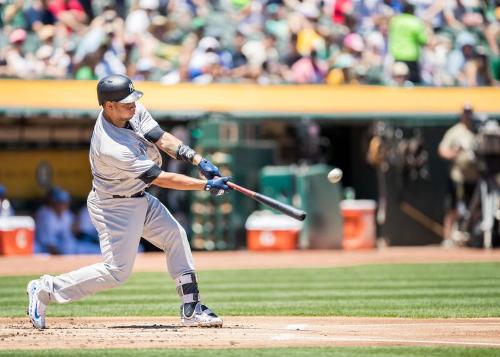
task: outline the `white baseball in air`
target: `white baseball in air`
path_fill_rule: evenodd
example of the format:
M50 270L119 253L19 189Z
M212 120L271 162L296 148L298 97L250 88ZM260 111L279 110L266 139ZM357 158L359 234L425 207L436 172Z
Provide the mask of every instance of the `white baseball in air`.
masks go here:
M329 172L327 177L330 182L332 183L336 183L340 181L342 177L343 173L341 169L337 168L334 168Z

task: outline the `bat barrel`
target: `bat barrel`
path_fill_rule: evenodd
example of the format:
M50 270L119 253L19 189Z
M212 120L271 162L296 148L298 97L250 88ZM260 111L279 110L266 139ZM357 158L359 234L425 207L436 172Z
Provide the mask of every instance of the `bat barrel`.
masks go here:
M278 201L269 197L263 195L259 193L255 193L254 199L289 216L301 221L305 220L306 216L306 212L303 211L291 206Z
M300 221L305 220L306 216L305 212L296 208L278 201L269 197L256 192L250 190L244 187L238 185L231 182L227 182L227 185L237 191L242 193L247 196L255 200L268 206L285 214Z

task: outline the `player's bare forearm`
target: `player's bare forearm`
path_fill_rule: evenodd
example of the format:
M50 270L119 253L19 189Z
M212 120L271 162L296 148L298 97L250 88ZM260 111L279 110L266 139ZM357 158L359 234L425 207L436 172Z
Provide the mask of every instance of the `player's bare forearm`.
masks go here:
M171 158L176 158L176 153L178 148L182 143L179 139L167 132L164 132L160 139L155 143L158 148L168 154Z
M180 190L203 190L208 181L199 179L180 174L162 171L161 174L151 183L159 187Z
M157 147L166 153L171 157L175 159L177 158L177 151L180 145L182 145L182 141L177 138L171 134L166 131L162 136L156 143ZM197 166L202 159L201 155L196 154L193 159L193 164Z

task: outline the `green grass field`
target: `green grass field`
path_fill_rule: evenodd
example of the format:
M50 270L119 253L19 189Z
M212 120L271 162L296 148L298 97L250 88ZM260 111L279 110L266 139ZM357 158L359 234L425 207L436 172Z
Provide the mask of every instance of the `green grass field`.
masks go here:
M417 317L500 317L500 286L499 281L500 263L463 263L453 264L369 265L343 268L209 271L199 273L201 291L207 304L222 316L235 315L328 316ZM148 316L177 315L179 302L173 283L166 273L136 273L123 287L99 293L82 301L61 305L52 304L49 308L49 316ZM25 286L31 277L0 277L0 316L6 317L25 316Z
M340 268L206 271L199 273L201 290L207 304L221 315L344 316L400 317L419 318L456 317L500 317L500 286L499 281L500 263L461 263L457 264L426 264L372 265ZM122 287L109 291L103 292L79 302L61 305L52 304L49 308L49 316L145 316L177 315L179 301L173 283L166 273L137 273ZM141 349L36 351L36 355L57 356L71 355L82 356L215 356L219 357L248 355L257 356L366 356L496 356L500 354L500 349L486 348L443 347L333 347L327 348L216 349L208 350L156 350ZM32 277L0 277L0 316L5 317L25 316L25 285ZM31 352L22 351L0 351L0 355L22 356Z

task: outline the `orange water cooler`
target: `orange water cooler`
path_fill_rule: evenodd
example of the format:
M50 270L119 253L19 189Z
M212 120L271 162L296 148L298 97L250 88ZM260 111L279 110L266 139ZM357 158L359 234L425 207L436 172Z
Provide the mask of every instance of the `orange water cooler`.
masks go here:
M257 211L248 217L245 226L247 234L247 249L255 251L269 251L292 250L297 249L300 230L302 229L302 222L297 221L285 215L272 214L265 211Z
M375 247L376 233L375 215L376 209L376 202L372 200L343 200L341 203L341 210L344 222L343 226L344 238L343 236L342 246L344 250L371 249Z
M15 216L11 217L0 217L0 255L8 256L17 255L29 255L33 254L34 248L34 232L35 224L33 219L28 216Z

